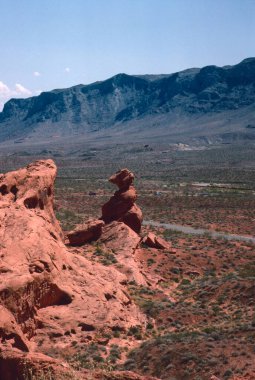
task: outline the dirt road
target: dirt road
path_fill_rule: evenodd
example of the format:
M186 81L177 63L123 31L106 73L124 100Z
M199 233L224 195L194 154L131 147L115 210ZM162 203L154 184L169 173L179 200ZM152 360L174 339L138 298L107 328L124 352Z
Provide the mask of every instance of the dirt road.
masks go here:
M205 229L199 228L201 229L194 228L189 226L185 226L176 224L162 223L150 220L147 220L143 221L143 225L148 225L157 227L161 227L165 229L182 232L186 234L203 235L207 235L211 237L216 239L220 238L230 240L235 240L249 242L255 243L255 237L251 236L247 236L234 234L228 234L223 232L219 232L211 230Z

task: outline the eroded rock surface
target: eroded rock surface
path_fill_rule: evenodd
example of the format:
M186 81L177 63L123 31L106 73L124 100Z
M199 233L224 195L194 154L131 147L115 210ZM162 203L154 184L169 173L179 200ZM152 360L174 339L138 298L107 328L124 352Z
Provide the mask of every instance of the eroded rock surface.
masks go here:
M102 220L91 220L86 223L79 225L72 231L67 234L67 236L69 240L70 245L75 246L79 246L89 242L94 241L99 239L102 233L102 229L105 224Z
M127 169L122 169L108 179L110 182L117 185L119 189L115 192L113 197L111 197L109 201L103 205L102 210L102 218L106 224L116 221L123 222L136 232L139 233L141 229L142 219L142 212L140 208L135 204L137 197L136 191L133 185L134 178L134 174Z
M137 261L135 257L135 252L138 247L141 240L140 236L124 223L115 221L103 227L103 232L98 244L102 244L103 248L109 250L114 253L117 260L120 265L119 270L126 275L129 281L134 281L140 285L146 285L146 281L144 276L142 274Z
M96 333L100 329L108 328L112 329L117 328L125 329L131 326L144 324L145 318L127 295L123 285L126 281L126 276L113 268L108 268L98 263L91 262L81 255L70 253L62 240L62 232L53 210L53 187L56 174L56 166L52 160L36 161L36 162L23 169L0 176L0 271L1 275L0 292L0 333L1 367L3 372L10 360L14 363L20 363L20 356L24 362L29 355L29 362L33 361L34 351L46 352L51 346L51 339L54 335L56 349L70 346L72 338L70 331L74 334L76 340L82 339L86 341L84 326L90 326L90 334ZM9 353L11 349L11 359Z

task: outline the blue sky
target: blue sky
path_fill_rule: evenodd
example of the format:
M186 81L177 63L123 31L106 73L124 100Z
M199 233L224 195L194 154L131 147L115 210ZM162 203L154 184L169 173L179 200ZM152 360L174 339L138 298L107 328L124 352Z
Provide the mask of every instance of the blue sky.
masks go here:
M247 57L255 56L255 0L0 0L1 57L0 62L0 109L5 101L12 97L24 97L34 95L46 90L67 87L81 83L87 84L98 80L102 80L121 72L132 74L159 73L170 73L191 67L200 67L210 64L222 65L235 64Z

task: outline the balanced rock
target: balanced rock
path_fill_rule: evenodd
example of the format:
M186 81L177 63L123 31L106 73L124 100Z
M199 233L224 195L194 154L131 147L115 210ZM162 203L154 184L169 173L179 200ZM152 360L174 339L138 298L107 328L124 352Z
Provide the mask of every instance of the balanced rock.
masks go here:
M107 224L113 221L117 221L125 223L127 225L137 233L139 233L141 229L142 219L142 212L140 208L135 204L137 197L136 191L133 185L134 174L127 169L122 169L108 179L110 182L117 185L119 189L115 192L113 197L111 197L109 201L103 205L102 210L102 220Z
M106 224L101 220L91 220L86 223L78 225L75 229L67 234L68 240L69 238L70 245L75 246L79 246L92 241L99 239L102 233L102 227Z

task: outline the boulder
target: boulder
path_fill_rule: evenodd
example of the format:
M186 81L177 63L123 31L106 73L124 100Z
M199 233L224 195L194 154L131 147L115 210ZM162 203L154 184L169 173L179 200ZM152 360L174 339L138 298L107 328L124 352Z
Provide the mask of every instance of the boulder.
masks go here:
M127 189L132 185L134 178L134 174L127 169L126 168L117 172L109 178L109 181L112 183L117 185L119 189L123 190Z
M160 237L151 232L149 232L148 235L143 238L142 242L149 247L159 249L168 250L174 253L175 251L172 247L171 243L166 241Z
M67 234L68 240L69 238L70 245L75 246L80 246L86 243L97 240L99 239L102 233L102 228L105 224L104 221L100 220L91 220L86 223L78 225L75 229Z

